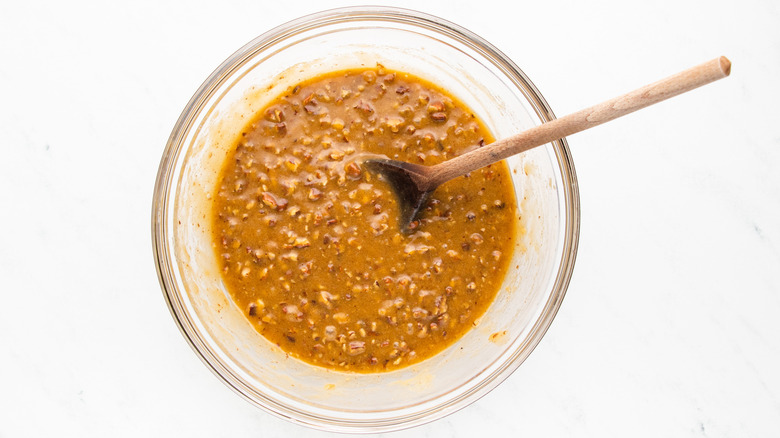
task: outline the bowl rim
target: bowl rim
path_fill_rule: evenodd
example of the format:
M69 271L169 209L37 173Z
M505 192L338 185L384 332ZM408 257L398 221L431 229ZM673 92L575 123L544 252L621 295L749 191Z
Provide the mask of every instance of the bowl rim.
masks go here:
M454 23L433 15L409 9L381 6L353 6L326 10L303 16L280 25L258 36L234 52L210 74L190 99L175 124L165 146L156 177L152 202L151 233L153 254L159 282L167 305L179 330L201 360L223 383L250 403L278 417L303 425L327 431L358 433L395 431L428 423L462 409L485 395L509 377L524 361L540 342L557 314L571 279L578 246L580 222L580 203L578 185L572 157L565 138L552 142L563 186L569 189L558 191L566 208L559 219L564 225L561 257L550 297L545 304L538 319L530 330L532 335L526 340L525 348L517 349L489 375L461 394L429 409L400 417L385 418L379 421L363 420L328 419L288 407L269 397L258 400L241 390L241 382L230 369L223 364L200 337L194 323L184 310L185 306L178 293L170 251L166 244L167 225L165 218L171 204L169 193L172 183L173 169L184 146L183 140L206 103L234 71L242 66L257 53L297 33L333 24L364 20L399 22L421 27L453 39L478 52L493 63L522 93L542 123L556 118L551 108L537 88L519 67L508 57L485 39Z

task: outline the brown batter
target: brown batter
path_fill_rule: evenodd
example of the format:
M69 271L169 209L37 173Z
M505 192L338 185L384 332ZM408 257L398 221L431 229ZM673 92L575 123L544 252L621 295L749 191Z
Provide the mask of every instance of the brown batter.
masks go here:
M442 90L414 76L377 67L372 69L344 71L318 77L289 89L249 123L226 160L216 190L214 214L214 245L223 269L223 280L234 299L261 334L293 356L309 363L343 371L374 372L404 367L440 352L469 330L492 302L506 272L515 237L514 220L516 209L509 170L503 161L449 182L433 192L416 230L403 235L398 228L397 202L388 185L362 167L362 159L375 154L422 164L435 164L492 141L491 135L469 109Z

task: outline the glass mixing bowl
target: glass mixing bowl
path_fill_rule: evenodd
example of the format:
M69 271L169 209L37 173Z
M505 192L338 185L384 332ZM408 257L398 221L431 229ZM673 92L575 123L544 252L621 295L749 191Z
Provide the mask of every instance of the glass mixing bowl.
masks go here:
M175 321L202 361L228 386L256 406L288 420L325 430L348 432L377 432L401 429L437 419L470 404L507 378L534 349L551 323L564 297L575 259L579 224L579 199L573 163L565 139L508 159L519 208L519 236L511 267L496 298L475 328L435 357L393 372L370 374L343 373L316 367L290 357L255 331L225 290L211 241L211 196L221 164L247 119L287 87L322 72L380 64L390 69L410 72L447 89L472 108L498 139L555 118L549 106L525 74L508 58L483 39L461 27L440 18L408 10L374 7L337 9L303 17L265 33L240 49L215 70L190 100L176 124L165 149L155 184L152 217L153 250L161 286Z

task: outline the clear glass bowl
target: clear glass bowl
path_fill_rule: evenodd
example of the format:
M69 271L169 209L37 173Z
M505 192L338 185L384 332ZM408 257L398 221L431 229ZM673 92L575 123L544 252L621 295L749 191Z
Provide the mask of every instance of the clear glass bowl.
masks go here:
M393 372L370 374L342 373L315 367L291 358L258 334L231 300L222 283L210 236L210 197L225 154L249 117L290 85L322 72L380 63L390 69L410 72L445 87L471 107L499 139L554 118L551 108L523 72L503 54L479 36L440 18L408 10L370 7L337 9L303 17L263 34L233 54L197 90L174 127L161 161L153 198L152 229L154 255L161 286L175 321L200 358L224 383L253 404L288 420L325 430L348 432L382 432L414 426L445 416L477 400L509 376L534 349L553 320L569 282L575 258L579 225L579 198L572 160L565 139L509 159L519 208L520 236L510 271L496 299L476 327L438 356Z

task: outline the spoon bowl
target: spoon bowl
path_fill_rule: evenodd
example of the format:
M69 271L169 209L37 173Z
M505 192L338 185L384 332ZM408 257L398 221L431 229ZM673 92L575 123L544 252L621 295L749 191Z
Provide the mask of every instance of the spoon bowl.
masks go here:
M426 189L418 183L427 181L425 174L430 167L396 160L378 158L372 158L364 161L366 168L379 175L391 186L399 202L399 227L403 233L409 233L419 226L418 216L421 210L425 205L433 189Z

